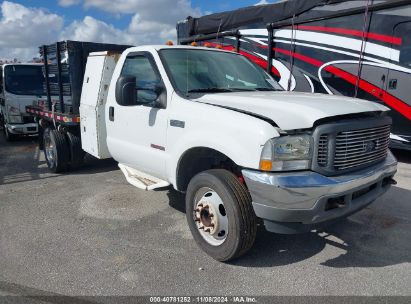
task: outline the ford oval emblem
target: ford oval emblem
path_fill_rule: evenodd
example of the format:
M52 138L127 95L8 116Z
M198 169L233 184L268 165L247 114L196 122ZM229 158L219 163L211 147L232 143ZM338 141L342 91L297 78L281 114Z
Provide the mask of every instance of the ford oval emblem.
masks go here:
M370 141L365 143L364 144L364 152L370 152L374 150L375 150L376 144L376 142L374 141Z

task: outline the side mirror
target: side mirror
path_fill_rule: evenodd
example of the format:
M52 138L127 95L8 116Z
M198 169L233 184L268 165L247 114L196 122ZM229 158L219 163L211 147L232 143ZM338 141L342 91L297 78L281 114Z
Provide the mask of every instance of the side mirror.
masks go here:
M120 76L116 82L115 95L118 104L123 106L127 106L136 105L137 103L136 81L136 77L132 76L124 75L126 76Z

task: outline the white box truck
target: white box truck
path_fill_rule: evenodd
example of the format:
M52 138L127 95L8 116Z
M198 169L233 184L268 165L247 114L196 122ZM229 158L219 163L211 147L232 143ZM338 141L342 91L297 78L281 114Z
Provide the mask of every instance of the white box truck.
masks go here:
M391 122L386 106L358 99L317 94L284 92L270 75L240 54L214 49L183 46L141 46L126 49L123 53L101 52L89 54L85 70L78 116L71 113L54 113L34 107L27 107L27 111L39 117L44 136L44 151L48 166L52 171L61 172L79 165L84 151L98 158L114 157L129 183L146 190L169 186L186 194L186 216L193 238L206 253L219 261L228 261L244 254L252 247L257 231L257 218L263 219L266 230L281 233L295 233L307 231L357 212L378 198L392 185L398 163L388 148Z
M19 136L26 135L35 135L38 131L37 124L34 120L34 117L27 114L25 108L28 105L36 104L40 101L45 99L45 92L43 86L43 81L42 64L30 63L13 63L0 66L0 122L7 141L11 141Z

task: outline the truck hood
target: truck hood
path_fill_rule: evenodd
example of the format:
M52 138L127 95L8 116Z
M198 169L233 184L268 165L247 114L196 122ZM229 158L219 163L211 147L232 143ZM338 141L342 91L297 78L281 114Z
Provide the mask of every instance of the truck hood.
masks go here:
M205 94L200 97L194 99L195 101L239 110L251 113L271 119L283 130L304 129L312 127L316 121L323 118L349 114L380 111L388 111L388 108L377 103L348 97L321 94L286 92L282 91L270 92L256 92L237 92Z

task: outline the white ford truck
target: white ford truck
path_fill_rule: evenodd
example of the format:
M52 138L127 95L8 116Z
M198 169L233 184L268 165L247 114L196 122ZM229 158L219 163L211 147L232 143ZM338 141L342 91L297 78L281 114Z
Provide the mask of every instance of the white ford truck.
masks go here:
M296 233L306 231L357 212L382 195L394 181L397 163L388 148L391 121L384 106L363 100L317 94L284 92L271 76L240 54L215 49L175 46L143 46L126 49L121 55L109 52L90 53L85 70L78 118L72 113L51 113L46 109L28 107L27 111L39 117L44 135L44 151L49 168L55 172L67 170L81 163L82 150L99 158L115 158L130 184L146 190L170 186L186 194L186 214L189 227L196 242L208 254L219 261L227 261L241 256L252 247L257 231L257 218L263 219L266 230L281 233Z

